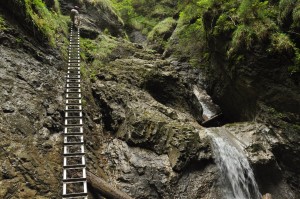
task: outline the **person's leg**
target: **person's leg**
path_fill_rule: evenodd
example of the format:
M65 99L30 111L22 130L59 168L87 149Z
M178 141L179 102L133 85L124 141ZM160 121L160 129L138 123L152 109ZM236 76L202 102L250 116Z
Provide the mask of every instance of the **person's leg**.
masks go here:
M76 16L75 18L75 22L74 22L77 28L79 28L80 22L79 16Z
M72 27L74 28L75 26L75 17L73 16L71 16Z

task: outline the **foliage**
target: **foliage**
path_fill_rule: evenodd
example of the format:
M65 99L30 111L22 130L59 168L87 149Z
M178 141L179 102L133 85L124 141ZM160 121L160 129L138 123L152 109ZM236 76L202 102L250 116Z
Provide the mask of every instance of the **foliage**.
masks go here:
M271 48L280 53L284 53L286 52L293 51L295 46L294 47L294 43L289 39L288 35L287 35L283 33L276 33L271 36L272 41L271 44Z
M296 64L289 66L288 71L289 69L290 74L299 73L300 73L300 49L296 48L295 49L295 55L296 55L294 59L294 63Z
M0 15L0 31L4 30L8 27L6 27L4 18Z
M97 8L98 8L103 11L105 10L109 10L114 16L118 18L118 22L119 20L123 25L124 23L123 21L116 12L112 3L110 0L90 0L89 3L90 3Z
M60 7L59 0L54 0L54 8L53 6L54 11L58 13L58 14L62 14L61 13Z
M156 25L149 34L148 37L149 40L152 40L159 39L158 36L162 36L163 38L163 35L175 28L176 24L176 21L172 18L170 17L165 19Z
M278 17L280 22L283 23L284 23L291 13L292 13L293 9L294 6L296 1L294 0L280 0L279 5L279 10L280 12Z
M117 48L117 42L113 39L108 36L104 35L102 35L95 40L93 40L81 38L80 44L81 52L81 58L83 59L83 63L85 63L81 69L82 74L83 73L84 77L94 79L98 71L101 67L104 67L104 63L109 59L109 56L113 50Z
M296 6L295 6L292 14L293 16L293 27L300 27L300 2L297 2Z
M54 46L58 46L57 40L60 34L64 34L64 38L60 37L63 40L59 41L66 44L66 39L65 39L68 33L68 28L67 23L68 17L66 17L62 16L59 12L59 8L58 1L56 1L55 0L58 11L52 10L53 11L48 10L45 4L42 0L25 0L26 11L27 15L31 18L34 24L42 31L44 35L48 38L50 45Z
M122 18L124 22L129 28L141 31L142 33L146 35L162 20L170 16L174 13L174 9L176 9L177 1L166 0L160 1L162 0L112 0L113 6L118 13Z
M204 56L209 59L212 50L210 45L216 45L216 43L210 43L218 41L224 43L223 47L216 50L225 53L228 57L226 58L236 63L246 60L245 57L252 53L255 48L259 48L269 54L285 54L289 57L294 54L295 66L290 67L293 71L297 70L297 58L295 42L291 36L286 31L281 28L282 23L287 19L293 17L290 23L294 23L292 27L300 29L300 1L296 0L282 0L278 1L252 0L184 0L179 5L181 10L177 28L173 36L176 40L170 42L167 46L177 46L173 50L177 56L185 55L195 65L201 65L201 61L205 60ZM293 30L290 32L299 32Z

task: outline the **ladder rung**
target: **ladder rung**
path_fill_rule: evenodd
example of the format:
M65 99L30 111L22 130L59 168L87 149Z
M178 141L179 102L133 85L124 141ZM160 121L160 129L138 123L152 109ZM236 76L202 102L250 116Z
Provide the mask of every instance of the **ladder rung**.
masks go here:
M80 93L78 93L78 96L72 96L68 94L66 94L66 99L81 99L82 98Z
M80 67L80 63L68 63L68 66L75 66Z
M83 152L78 152L74 153L68 153L62 154L67 157L72 156L81 156L86 154Z
M68 74L80 74L80 71L67 71Z
M82 117L82 111L78 111L74 110L75 111L71 110L73 111L70 110L65 112L65 117L74 117L74 116L78 117Z
M63 182L79 182L86 181L86 178L71 178L67 179L63 179Z
M83 124L83 120L81 119L75 119L71 118L69 119L65 119L65 125L82 125Z
M75 197L84 196L82 197L87 196L87 193L81 192L83 193L75 193L65 194L64 193L63 198L68 198L73 197L71 198Z
M75 79L67 79L67 83L80 83L82 81Z
M64 130L64 134L67 135L72 135L70 134L75 133L78 134L76 133L83 134L83 127L65 127Z
M67 90L66 93L78 93L76 94L81 93L81 89L80 91L77 91ZM72 88L78 88L76 87L71 87ZM71 88L69 87L67 87L67 88Z
M67 96L66 99L81 99L83 97L80 96L76 97L72 96Z
M69 93L80 93L81 91L81 89L79 88L67 88L66 92ZM75 84L76 84L76 83L75 82Z
M75 100L66 100L66 105L81 105L82 103L81 104L81 99L77 100L79 99Z
M69 79L80 79L80 75L68 74L67 77Z
M80 88L81 87L80 83L74 82L70 82L72 83L67 83L66 87L69 88Z
M66 111L70 110L77 111L81 111L82 109L82 105L66 105L65 110L68 110Z
M64 142L64 145L68 146L73 145L82 145L85 143L83 142Z
M66 86L66 88L80 88L81 87L80 82L68 82Z
M65 124L64 126L68 127L72 126L76 127L80 127L84 125L82 124Z
M78 66L72 66L67 68L69 69L67 70L80 70L80 67Z
M81 116L65 116L66 119L81 119L83 117Z
M78 168L84 168L87 166L84 164L77 164L75 165L64 165L63 168L75 168L73 169Z
M82 135L84 134L79 132L76 132L72 133L63 133L66 135Z

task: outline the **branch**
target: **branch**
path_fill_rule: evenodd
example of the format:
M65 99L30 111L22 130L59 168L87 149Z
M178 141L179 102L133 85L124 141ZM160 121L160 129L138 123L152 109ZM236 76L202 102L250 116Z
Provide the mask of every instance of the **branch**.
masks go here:
M128 195L124 192L123 192L112 186L101 178L88 171L87 172L87 180L88 184L98 191L105 197L113 199L134 199Z

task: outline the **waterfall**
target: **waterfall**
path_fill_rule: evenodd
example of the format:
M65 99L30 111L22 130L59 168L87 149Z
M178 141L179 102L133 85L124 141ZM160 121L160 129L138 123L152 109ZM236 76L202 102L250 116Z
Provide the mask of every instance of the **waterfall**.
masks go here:
M222 128L215 128L207 129L207 133L212 139L212 146L215 158L215 161L220 171L221 175L220 181L223 193L225 199L261 199L261 195L254 177L254 175L246 156L243 151L242 143L225 129L226 128L220 127Z
M196 97L201 105L203 109L203 114L202 116L204 120L207 120L221 113L221 111L218 105L214 104L211 98L206 92L205 90L200 88L195 85L193 87L193 92Z

